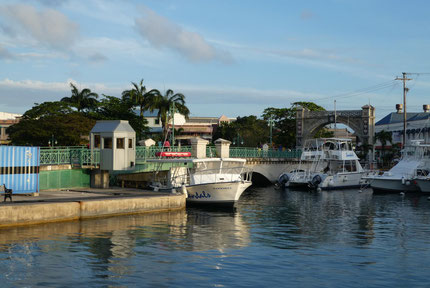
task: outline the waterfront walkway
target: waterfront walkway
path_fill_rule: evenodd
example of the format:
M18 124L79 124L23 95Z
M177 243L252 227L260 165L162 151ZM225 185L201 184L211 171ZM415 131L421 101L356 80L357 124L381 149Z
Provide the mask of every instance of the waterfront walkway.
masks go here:
M38 197L19 195L13 195L13 202L0 202L0 227L36 224L51 222L77 220L81 219L139 213L158 212L182 209L185 209L186 196L181 194L156 193L152 191L135 189L123 188L97 189L90 188L84 188L80 189L76 189L53 191L41 191Z

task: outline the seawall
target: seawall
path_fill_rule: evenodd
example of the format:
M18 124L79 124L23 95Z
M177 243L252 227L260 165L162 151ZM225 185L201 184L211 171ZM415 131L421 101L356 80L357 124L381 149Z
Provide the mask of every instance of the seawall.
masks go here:
M4 205L0 205L0 227L16 226L23 225L38 224L52 222L76 220L90 218L112 216L130 214L156 212L168 211L184 209L186 205L186 195L169 195L160 195L137 197L116 197L105 199L88 199L64 201L65 202L58 201L22 203L12 203Z

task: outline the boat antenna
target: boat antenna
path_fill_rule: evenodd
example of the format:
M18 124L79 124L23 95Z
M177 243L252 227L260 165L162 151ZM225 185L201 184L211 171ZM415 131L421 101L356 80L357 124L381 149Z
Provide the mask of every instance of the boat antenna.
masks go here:
M337 122L336 107L336 100L334 100L334 135L336 138L337 126L336 127Z

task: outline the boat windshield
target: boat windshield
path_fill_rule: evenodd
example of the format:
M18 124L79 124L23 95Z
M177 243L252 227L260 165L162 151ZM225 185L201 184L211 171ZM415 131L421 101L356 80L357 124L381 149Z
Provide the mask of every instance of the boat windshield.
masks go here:
M311 139L306 141L304 149L306 151L335 151L333 150L342 151L352 151L352 143L350 139L330 138L321 138L317 139Z

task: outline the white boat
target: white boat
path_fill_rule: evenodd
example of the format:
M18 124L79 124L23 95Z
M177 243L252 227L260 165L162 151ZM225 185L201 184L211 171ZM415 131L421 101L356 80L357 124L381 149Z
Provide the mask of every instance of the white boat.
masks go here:
M175 191L179 190L187 194L187 204L214 204L233 205L239 199L242 194L252 183L251 179L252 175L251 171L245 167L246 159L228 158L205 158L201 159L189 158L181 159L158 159L148 160L148 162L163 163L170 163L172 164L164 181L157 181L156 190L170 190Z
M284 173L280 176L278 181L280 185L291 188L322 189L326 190L359 187L363 184L362 176L365 172L359 162L359 159L352 149L352 143L350 139L334 138L319 138L306 141L301 157L299 168L289 173Z
M389 171L385 172L381 175L366 177L369 181L370 185L375 193L382 192L388 193L391 192L420 192L420 187L418 183L421 183L423 190L426 190L425 178L423 175L424 171L428 171L429 163L430 145L420 143L423 141L415 141L417 140L411 142L411 144L405 147L402 152L402 156L399 162L392 168Z

